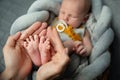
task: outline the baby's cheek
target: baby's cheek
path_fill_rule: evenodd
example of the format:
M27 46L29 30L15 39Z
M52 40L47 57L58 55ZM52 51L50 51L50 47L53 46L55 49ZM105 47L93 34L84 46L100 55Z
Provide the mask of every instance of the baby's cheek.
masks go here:
M80 26L81 22L79 21L72 21L68 24L70 25L74 28L76 28Z
M61 15L59 15L58 18L59 19L63 20L63 16Z

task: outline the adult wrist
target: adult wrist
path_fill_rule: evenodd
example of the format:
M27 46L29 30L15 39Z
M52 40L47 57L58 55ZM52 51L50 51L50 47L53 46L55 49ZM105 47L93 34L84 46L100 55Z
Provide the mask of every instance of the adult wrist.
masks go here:
M18 70L16 73L14 70L7 68L0 74L0 80L24 80L26 78L22 78L20 75L19 77Z
M45 80L41 73L39 72L41 71L37 71L36 76L36 80Z
M50 75L47 75L46 72L44 74L43 70L38 70L36 74L36 80L54 80L50 78ZM49 73L48 72L48 74L49 74Z
M10 80L14 78L14 75L10 70L6 69L0 74L0 80Z

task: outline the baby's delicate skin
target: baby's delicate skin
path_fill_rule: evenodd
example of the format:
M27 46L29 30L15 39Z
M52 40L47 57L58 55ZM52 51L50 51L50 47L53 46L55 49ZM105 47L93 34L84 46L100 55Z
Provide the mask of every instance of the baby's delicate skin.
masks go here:
M30 37L26 39L26 42L24 42L24 46L26 49L31 59L36 66L40 66L41 64L41 59L38 45L39 43L39 37L36 35L32 36L28 36Z
M41 36L39 44L39 49L41 57L41 63L43 64L47 63L50 59L51 58L50 49L50 42L48 38L47 39L43 36Z
M79 34L78 36L76 35L71 34L70 32L74 33L72 32L75 32L71 30L74 29L78 29L82 27L85 28L85 26L81 26L86 23L86 22L89 17L90 4L89 0L85 1L87 0L63 0L61 4L60 11L59 10L58 20L60 20L65 21L63 22L67 24L67 25L72 27L72 29L70 29L66 30L68 31L64 30L65 35L67 32L68 37L69 35L71 39L74 40L75 40L74 43L75 44L71 47L73 47L75 52L81 56L89 56L91 52L92 48L92 44L91 42L90 35L87 29L84 30L83 35L81 35L82 37L82 42L81 39L77 39L79 38ZM69 42L65 42L66 41L68 41L64 39L64 44L63 42L64 46L69 46L70 43L71 45L71 40L69 44ZM63 34L61 37L63 38Z
M77 29L78 28L83 24L85 24L86 20L89 16L88 11L89 13L90 4L84 0L75 0L77 1L71 0L63 0L61 6L58 17L59 21L60 20L66 21L64 22L72 27L71 28ZM52 46L50 46L50 42L49 39L46 39L46 35L44 36L37 36L39 37L37 39L34 39L34 36L32 40L29 36L28 40L26 40L25 45L26 49L32 60L35 65L40 66L40 65L45 63L49 61L51 56L53 55L51 51L50 52L50 48L52 48ZM81 55L83 56L87 56L91 53L92 47L89 34L88 34L86 29L85 28L84 34L81 42L81 38L79 42L77 41L78 42L73 42L73 43L71 46L71 41L67 41L67 40L63 42L63 45L68 47L66 48L71 48L67 50L71 50L69 52L72 50L73 52L72 48L74 48L74 51L81 56ZM49 37L50 34L48 34L47 37ZM74 2L75 4L74 6L73 4ZM72 5L72 8L71 6ZM71 34L70 35L71 37ZM77 37L78 39L78 36ZM75 47L76 46L78 47Z
M29 39L28 37L24 43L24 46L28 53L32 61L36 66L40 66L40 65L44 64L50 60L50 51L49 53L50 48L50 44L49 39L44 39L46 38L42 36L42 37L37 36L39 35L35 35L33 36L29 36Z

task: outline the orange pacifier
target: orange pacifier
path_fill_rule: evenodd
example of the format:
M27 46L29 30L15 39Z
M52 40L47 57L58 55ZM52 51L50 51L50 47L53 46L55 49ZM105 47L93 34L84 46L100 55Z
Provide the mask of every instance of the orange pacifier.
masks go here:
M81 39L80 35L77 34L72 27L73 26L68 26L65 22L64 20L58 20L58 24L56 26L56 30L61 33L62 32L69 36L71 39L76 41L77 40L82 41L82 37Z

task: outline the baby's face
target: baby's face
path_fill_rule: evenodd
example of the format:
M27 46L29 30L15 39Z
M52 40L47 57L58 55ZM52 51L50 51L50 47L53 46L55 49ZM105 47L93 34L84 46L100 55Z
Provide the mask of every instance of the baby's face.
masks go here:
M86 13L85 12L83 9L85 8L83 7L82 2L80 3L75 3L77 2L73 3L74 0L72 1L67 0L63 0L63 3L62 3L58 18L64 20L67 24L72 26L74 28L79 27L82 22L84 18Z

